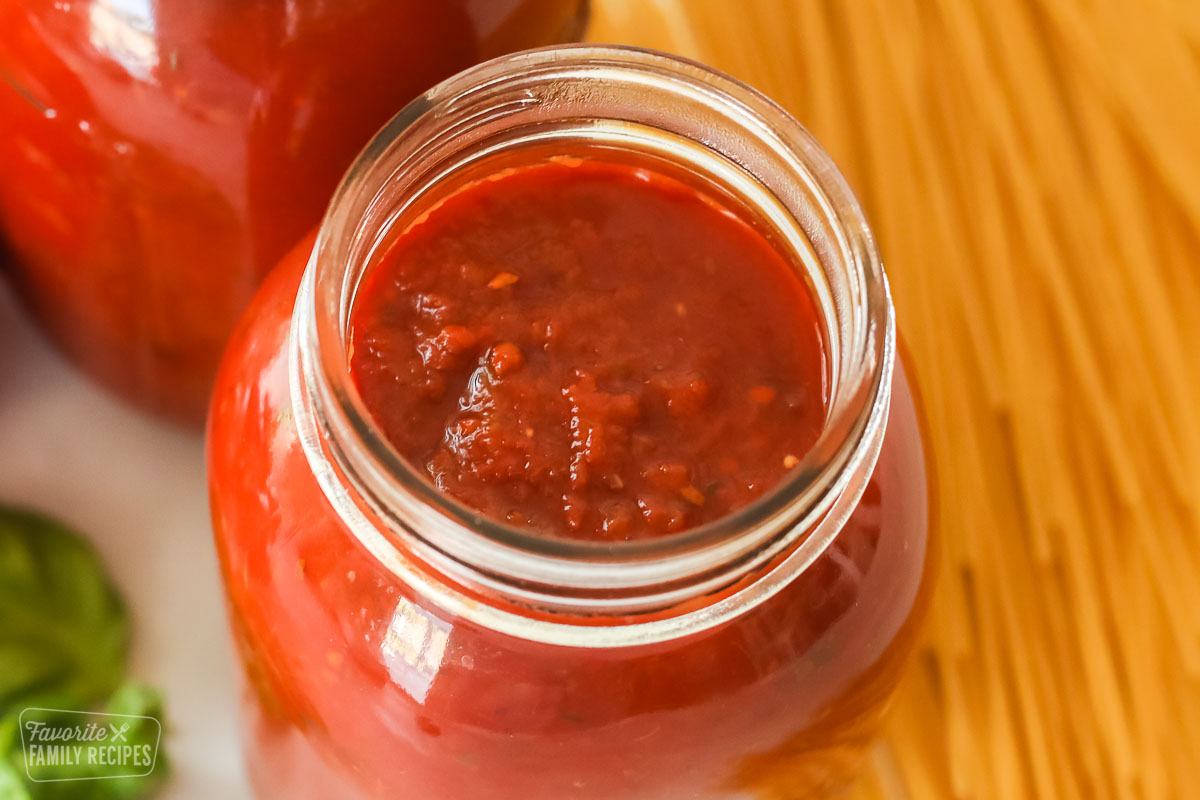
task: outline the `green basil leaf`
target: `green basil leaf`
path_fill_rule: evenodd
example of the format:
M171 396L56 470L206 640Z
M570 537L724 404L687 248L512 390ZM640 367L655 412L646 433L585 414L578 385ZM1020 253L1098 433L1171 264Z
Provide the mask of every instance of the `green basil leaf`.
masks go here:
M105 701L123 681L130 634L129 616L120 596L91 545L66 527L36 512L0 507L0 719L20 712L23 708L36 706L85 710Z
M17 715L0 718L0 800L32 800L26 785L26 777L19 735Z
M0 506L0 800L133 800L154 792L165 780L170 770L162 744L162 697L155 689L124 681L130 635L130 615L92 545L68 528L36 512ZM20 729L21 712L27 709L63 709L36 712L41 720L72 726L92 722L104 729L115 718L96 715L83 717L69 712L86 712L104 704L103 713L124 715L119 732L122 745L149 747L155 754L150 774L121 777L129 769L88 763L39 768L40 781L29 780Z

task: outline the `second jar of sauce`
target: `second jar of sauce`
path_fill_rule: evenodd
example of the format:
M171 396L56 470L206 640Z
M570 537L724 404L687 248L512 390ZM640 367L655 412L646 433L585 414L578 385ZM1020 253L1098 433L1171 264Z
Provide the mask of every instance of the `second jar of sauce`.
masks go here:
M0 3L0 239L8 239L10 277L35 318L57 344L90 375L122 396L160 415L199 424L217 362L232 326L269 268L317 221L344 170L375 130L417 94L458 70L497 54L576 38L585 23L585 0L68 0Z

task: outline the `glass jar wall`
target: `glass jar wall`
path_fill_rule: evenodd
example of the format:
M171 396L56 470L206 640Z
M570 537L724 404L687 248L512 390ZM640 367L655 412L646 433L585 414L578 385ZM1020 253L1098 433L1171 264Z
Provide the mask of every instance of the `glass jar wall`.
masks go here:
M295 248L266 283L235 335L218 379L209 428L209 470L215 530L234 632L247 677L246 736L248 764L259 796L529 800L717 800L816 797L845 783L874 732L913 645L931 587L927 478L916 409L895 349L892 309L876 253L860 211L830 161L793 119L747 88L701 67L643 51L578 46L495 60L444 83L393 120L350 170L318 232ZM781 487L728 518L662 541L538 545L463 510L415 473L379 436L347 376L346 325L360 279L388 232L426 211L440 184L473 161L532 143L570 155L586 145L654 153L739 196L771 223L820 298L831 348L831 402L822 436Z
M582 32L587 0L217 0L211 3L182 0L34 0L0 3L0 236L9 240L11 278L38 322L70 357L104 385L154 412L197 424L202 418L216 365L230 330L266 272L319 218L339 178L372 133L418 93L466 66L505 52L568 40Z

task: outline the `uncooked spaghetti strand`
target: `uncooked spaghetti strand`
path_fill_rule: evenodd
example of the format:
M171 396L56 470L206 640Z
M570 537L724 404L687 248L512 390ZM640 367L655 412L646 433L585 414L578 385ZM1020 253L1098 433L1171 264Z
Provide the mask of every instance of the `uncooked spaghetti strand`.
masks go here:
M911 173L899 174L906 162L902 137L881 137L870 132L879 130L881 121L893 119L901 112L895 107L896 96L879 94L877 83L866 78L876 70L869 60L879 53L873 45L877 38L859 29L847 44L847 61L854 65L848 72L856 80L854 96L858 115L867 127L868 133L862 137L861 146L865 149L866 163L865 179L877 185L888 185L894 180L911 187L917 179ZM946 737L952 785L956 796L968 796L973 793L970 776L982 772L985 764L968 734L975 726L967 722L963 713L955 713L975 706L968 700L969 686L962 676L972 674L962 669L957 658L944 663L941 675L943 680L942 691L950 714L947 720ZM894 195L885 196L876 204L881 236L899 235L906 226L902 221L910 206ZM857 19L859 25L868 20Z
M957 782L959 785L960 794L966 792L964 784L972 782L972 778L969 776L964 776L960 775ZM971 741L970 735L965 737L966 741ZM952 763L956 763L956 760L962 760L960 759L954 760L952 755ZM978 767L972 771L978 772ZM964 771L971 772L971 768ZM961 733L959 737L955 739L961 739ZM1035 721L1034 724L1038 724Z
M952 797L942 737L941 719L944 700L938 693L940 682L935 673L939 663L935 655L931 653L917 658L913 669L901 685L889 730L887 745L895 755L896 767L912 799ZM903 724L912 719L927 719L931 724L912 726Z
M988 726L988 757L994 765L993 774L994 796L1002 800L1023 800L1031 795L1018 745L1015 699L1007 689L1013 680L1005 666L1004 649L1008 643L1001 635L997 623L997 614L989 610L980 614L980 633L983 645L985 679Z
M1058 781L1073 780L1073 776L1059 774L1054 768L1050 756L1059 748L1042 712L1048 702L1053 702L1053 689L1045 686L1046 673L1035 670L1023 653L1020 643L1029 641L1029 632L1034 624L1033 609L1029 609L1029 588L1032 584L1029 563L1022 550L1005 546L1003 536L989 536L986 531L983 536L990 568L981 575L981 585L986 587L989 599L995 602L994 610L1002 636L1013 644L1005 655L1013 678L1011 690L1019 712L1024 734L1025 753L1031 764L1033 783L1038 797L1056 797ZM998 433L996 439L989 444L990 452L1011 465L1010 448L1003 434ZM1003 509L1010 501L1003 489L1011 483L1002 478L996 481L997 498L991 501L996 509ZM1015 507L1006 519L1014 526L1028 524Z
M1126 691L1133 700L1130 704L1143 795L1154 800L1166 797L1166 768L1161 749L1155 740L1165 717L1160 693L1144 693L1142 687L1153 686L1163 679L1158 667L1165 649L1160 626L1149 623L1158 619L1158 611L1148 577L1150 573L1142 553L1135 548L1126 547L1121 553L1116 529L1120 511L1110 502L1100 462L1084 457L1078 452L1081 442L1075 441L1077 459L1087 494L1084 501L1092 511L1092 529L1099 534L1095 537L1100 562L1102 579L1112 592L1123 599L1123 603L1114 608L1111 623L1125 664Z
M963 225L980 239L976 249L981 264L998 263L1005 265L1019 263L1024 256L1006 233L1012 224L1002 213L1007 204L1000 191L994 164L980 147L962 147L963 170L967 177L961 183L960 193L971 191L978 204L978 211L973 220L965 221ZM1029 375L1041 371L1035 361L1039 351L1033 346L1032 329L1029 325L1011 325L1012 320L1021 319L1030 306L1022 297L1014 270L1005 268L975 270L985 277L985 285L966 306L983 308L989 305L996 309L999 319L1008 321L1007 334L998 338L999 350L993 357L1004 368L995 370L998 375ZM1027 445L1018 449L1017 456L1022 466L1021 475L1034 477L1022 482L1023 489L1029 497L1030 527L1035 553L1041 562L1050 559L1050 548L1047 533L1055 514L1054 487L1037 476L1047 474L1048 449L1054 443L1046 415L1037 415L1030 421L1040 429L1025 438ZM1050 401L1051 386L1045 382L1007 380L1003 404L996 407L998 413L1010 414L1022 404L1042 405ZM946 149L953 154L957 148L952 144ZM981 366L989 362L981 358Z
M1143 142L1153 165L1184 206L1193 225L1200 225L1200 183L1188 177L1200 175L1200 149L1195 147L1194 132L1200 129L1200 107L1181 99L1200 96L1200 80L1193 62L1168 38L1156 37L1151 26L1157 14L1131 12L1124 4L1093 3L1091 16L1071 2L1059 1L1040 5L1059 38L1086 69L1094 89L1107 99L1129 130ZM1177 101L1170 101L1149 87L1165 87ZM1113 60L1113 53L1136 53L1139 57ZM1112 18L1105 12L1110 9L1120 14Z
M1106 167L1095 171L1110 220L1119 221L1111 227L1126 264L1153 264L1156 258L1152 219L1148 209L1144 179L1140 181L1126 145L1110 116L1102 112L1098 103L1080 94L1081 128L1094 155L1093 161ZM1200 402L1187 382L1186 358L1178 325L1170 315L1161 314L1161 309L1169 307L1171 287L1158 270L1112 269L1112 274L1123 283L1138 312L1136 321L1142 353L1149 354L1162 368L1151 371L1152 379L1161 385L1160 401L1163 407L1181 410L1200 406ZM1178 414L1171 432L1159 431L1159 436L1173 435L1179 438L1180 453L1192 455L1185 466L1186 474L1196 475L1200 453L1200 415ZM1151 412L1146 423L1152 426L1165 422L1165 417ZM1183 491L1176 494L1182 500L1192 499Z
M1104 165L1105 169L1083 170L1081 161L1073 157L1074 151L1087 152L1087 139L1117 130L1111 115L1098 115L1098 102L1085 92L1074 91L1060 100L1028 91L1044 82L1025 80L1017 96L1028 106L1026 126L1041 123L1040 132L1057 132L1049 150L1043 150L1041 173L1049 173L1057 166L1055 187L1073 197L1067 210L1071 218L1060 222L1059 229L1074 239L1070 247L1081 265L1099 265L1091 270L1087 280L1073 282L1084 301L1106 313L1091 315L1096 322L1090 330L1091 338L1117 358L1111 368L1124 378L1114 385L1123 391L1137 386L1135 398L1154 394L1160 387L1160 375L1180 374L1187 370L1152 369L1155 356L1178 343L1161 337L1154 345L1139 340L1138 304L1129 304L1126 278L1137 274L1125 270L1099 268L1113 256L1110 241L1123 231L1136 227L1129 223L1139 215L1101 214L1102 207L1090 201L1094 181L1110 179L1120 169L1119 152L1107 152L1090 163ZM1183 497L1183 485L1190 470L1185 464L1188 440L1167 434L1159 415L1147 414L1148 433L1156 438L1134 442L1130 450L1145 475L1155 474ZM1056 106L1069 103L1075 123L1069 126L1054 124ZM985 7L1004 17L1019 18L1018 7L1010 4L990 4ZM1074 74L1069 64L1055 66L1055 83L1069 83ZM1159 278L1153 273L1137 276L1136 285L1149 289ZM1004 40L1018 42L1032 38L1028 30L1021 32L1007 31ZM1019 54L1026 59L1032 58L1032 51ZM1048 136L1038 136L1035 141L1047 140ZM1038 106L1030 97L1041 98ZM1085 131L1087 121L1094 123Z
M1015 229L1024 233L1035 263L1047 266L1061 263L1064 253L1046 219L1040 190L1034 181L1018 140L1012 113L1001 100L1003 89L995 78L995 70L982 58L987 46L967 6L958 0L942 0L942 6L954 27L956 47L977 89L972 96L984 98L982 107L989 122L989 131L999 135L995 141L998 155L1005 163L1003 174L1012 186L1015 199L1010 207L1016 211ZM1086 328L1069 290L1052 270L1033 270L1030 277L1047 279L1054 303L1060 311L1060 331L1071 350L1071 363L1092 399L1082 410L1095 416L1099 433L1119 476L1119 487L1129 503L1136 502L1141 492L1137 476L1120 458L1125 449L1125 438L1115 410L1105 401L1101 368L1090 348Z
M1194 126L1164 129L1160 120L1198 116L1193 89L1200 71L1194 28L1171 20L1200 19L1200 5L1172 0L1147 0L1126 37L1116 5L1077 0L984 4L951 0L816 2L750 0L733 16L760 13L759 21L743 26L716 0L657 0L688 20L695 55L731 69L798 113L846 169L881 240L901 322L932 426L928 443L940 463L945 564L918 670L906 680L887 739L896 774L912 797L977 797L1164 796L1198 781L1200 622L1199 448L1200 348L1200 175L1196 155L1174 156L1194 143ZM961 753L952 792L946 767ZM952 701L936 687L954 684Z

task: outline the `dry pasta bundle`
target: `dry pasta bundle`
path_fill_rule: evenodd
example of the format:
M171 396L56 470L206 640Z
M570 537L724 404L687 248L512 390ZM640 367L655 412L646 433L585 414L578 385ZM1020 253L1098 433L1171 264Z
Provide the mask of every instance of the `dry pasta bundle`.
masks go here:
M1161 798L1193 796L1200 778L1200 279L1200 6L1189 0L1153 0L1131 5L1080 0L746 0L734 10L724 0L596 0L592 39L659 47L701 59L748 81L786 105L829 148L862 198L881 244L928 419L939 482L938 517L944 551L941 582L925 644L856 796L931 798Z

